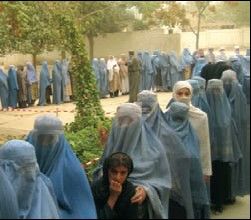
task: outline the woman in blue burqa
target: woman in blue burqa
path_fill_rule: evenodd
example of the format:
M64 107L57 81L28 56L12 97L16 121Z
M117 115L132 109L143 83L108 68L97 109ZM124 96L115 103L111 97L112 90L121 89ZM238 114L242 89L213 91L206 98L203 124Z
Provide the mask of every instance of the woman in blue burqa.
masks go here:
M50 79L48 67L47 61L44 61L42 64L41 70L40 72L39 89L39 101L38 105L43 106L45 106L47 103L47 96L46 96L48 92L47 91L47 90L51 83L50 84Z
M181 140L175 132L167 123L164 115L161 109L157 100L157 95L151 91L145 90L138 94L137 99L137 103L142 109L142 116L146 122L152 129L159 139L165 148L167 157L170 165L171 174L172 178L172 187L170 192L169 209L169 219L193 219L194 217L192 202L190 180L190 162L191 157L190 153Z
M63 133L63 126L61 121L57 117L49 115L44 115L35 119L34 128L29 134L26 140L34 145L35 147L38 162L41 172L50 178L54 187L59 207L59 217L65 219L69 218L71 219L75 218L84 219L93 219L97 218L95 206L89 183L85 172L80 162L72 150Z
M28 105L31 106L33 105L38 97L38 82L35 69L32 63L28 62L26 65L27 79L27 97Z
M196 76L200 76L201 71L203 67L207 64L207 59L206 61L205 57L199 57L196 61L195 65L192 72L192 77Z
M242 196L250 193L250 168L249 164L250 158L250 150L247 144L247 135L249 135L247 132L247 102L246 97L242 90L242 86L238 82L236 74L233 70L225 70L222 75L223 86L226 94L230 103L232 112L232 116L236 124L237 130L237 135L240 148L243 156L238 163L233 164L232 170L235 180L232 184L233 184L232 191L232 199L236 196Z
M8 107L8 96L9 90L8 85L7 76L4 72L2 67L0 67L0 97L2 109L3 111L7 111Z
M170 64L169 69L170 75L171 89L170 87L171 91L174 85L177 81L182 80L182 73L180 69L181 67L177 58L177 56L175 52L176 51L171 51L169 54L169 60Z
M229 59L230 66L232 67L232 71L233 69L236 73L237 79L241 85L243 85L244 77L244 73L241 60L243 59L235 55L233 57L232 55Z
M111 154L118 151L124 152L132 158L134 165L134 169L128 179L131 182L136 186L136 194L131 199L131 201L141 204L142 212L142 217L151 219L154 218L168 218L168 209L169 195L171 187L171 176L168 159L167 159L164 147L150 128L143 120L141 116L141 108L137 105L133 103L126 103L120 105L117 109L116 115L113 121L112 128L108 140L107 145L104 150L100 163L94 173L94 180L102 176L102 166L106 158Z
M143 52L142 63L143 67L142 78L142 85L141 90L148 90L153 89L153 81L154 71L153 66L151 61L151 57L148 51L144 51L146 52Z
M173 90L173 101L177 101L185 103L189 108L188 115L188 119L196 133L198 137L199 142L200 156L204 178L209 190L210 177L212 174L211 153L209 123L207 114L200 109L194 106L193 107L192 101L193 93L193 89L191 85L188 81L179 81L174 85ZM169 107L170 105L170 101L168 105Z
M101 84L100 79L100 73L99 62L98 58L93 58L92 63L92 69L95 77L96 83L96 85L97 91L100 97L100 82Z
M108 84L108 74L106 66L106 63L104 58L100 58L99 63L100 79L100 96L101 98L105 98L109 93Z
M63 84L62 73L62 69L61 64L59 60L56 60L52 70L52 74L53 92L53 103L55 104L59 104L63 103Z
M209 200L208 196L205 182L203 178L202 165L201 166L199 141L197 135L194 130L188 119L189 106L184 103L174 101L170 106L167 112L165 113L166 119L170 127L171 127L175 130L185 146L190 152L191 156L190 175L190 182L192 194L192 199L194 214L194 219L208 219L210 216L210 211Z
M231 192L231 163L237 163L242 156L238 141L237 136L236 124L232 118L232 112L230 104L223 87L223 82L219 79L212 79L208 81L208 85L206 91L207 99L212 111L212 119L213 121L212 128L214 131L214 135L213 140L211 144L212 160L212 166L213 174L211 178L211 201L213 205L213 209L216 211L222 212L224 203L228 202L229 196Z
M18 99L17 101L18 92L19 88L17 80L17 76L16 72L15 67L14 65L10 65L9 67L7 81L8 81L9 95L8 101L9 103L9 107L14 109L15 107L16 109L17 105Z
M0 166L7 177L12 186L14 190L18 205L18 218L23 219L43 219L54 218L59 219L58 211L58 207L53 187L51 181L45 176L40 172L36 157L34 146L27 142L22 140L12 140L7 142L1 147L0 152Z
M180 58L181 60L180 62L182 71L183 73L183 80L189 79L191 76L191 67L194 62L193 56L192 55L189 49L190 48L184 48Z
M15 191L8 178L0 166L0 219L17 219L19 218L18 211L18 203Z

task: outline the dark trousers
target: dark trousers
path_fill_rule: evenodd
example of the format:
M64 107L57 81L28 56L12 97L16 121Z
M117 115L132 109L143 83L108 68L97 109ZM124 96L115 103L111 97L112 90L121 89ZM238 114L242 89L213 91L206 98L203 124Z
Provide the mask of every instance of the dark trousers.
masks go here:
M231 191L231 171L230 166L228 162L217 161L213 161L212 164L212 170L213 174L211 178L210 187L211 199L211 203L215 205L218 208L222 208L224 203L227 199Z

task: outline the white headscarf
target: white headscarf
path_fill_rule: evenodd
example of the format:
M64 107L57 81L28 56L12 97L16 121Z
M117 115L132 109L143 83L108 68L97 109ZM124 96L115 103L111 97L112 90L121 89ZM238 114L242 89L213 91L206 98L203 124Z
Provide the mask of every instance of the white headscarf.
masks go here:
M173 98L177 101L183 102L189 106L189 112L188 114L190 123L195 130L198 136L200 144L200 156L202 165L203 173L204 175L208 175L208 176L212 175L211 156L210 138L209 134L209 130L208 119L207 114L200 109L195 107L191 104L191 102L193 91L192 87L190 83L186 81L177 81L173 88ZM181 98L177 96L178 89L179 90L184 88L186 88L190 91L191 95L185 98Z

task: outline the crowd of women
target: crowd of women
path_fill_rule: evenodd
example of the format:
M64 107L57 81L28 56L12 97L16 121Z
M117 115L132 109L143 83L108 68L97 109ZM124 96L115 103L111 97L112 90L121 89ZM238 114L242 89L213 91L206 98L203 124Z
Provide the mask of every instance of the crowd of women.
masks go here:
M27 62L25 66L20 65L16 66L10 64L7 75L4 71L4 67L2 65L0 68L0 96L2 109L3 111L12 110L16 108L25 108L34 105L38 98L38 105L41 106L51 104L51 94L52 96L52 104L59 104L71 101L72 95L71 83L69 71L69 61L65 59L61 61L56 60L51 73L51 75L49 71L48 64L45 60L42 64L40 72L39 77L32 63Z
M186 69L189 78L185 80L177 80L172 87L173 97L167 104L165 111L161 109L155 92L145 89L138 92L136 103L125 103L118 106L104 149L103 154L93 174L93 179L88 181L84 169L64 136L62 123L57 117L46 115L38 117L35 121L33 129L24 140L12 140L5 143L0 149L0 200L0 218L102 218L109 219L113 218L184 219L210 219L210 209L216 212L222 212L226 204L233 204L237 196L242 196L250 194L250 79L250 68L246 68L243 62L250 61L248 56L236 56L234 60L222 60L205 64L198 74L193 75L196 64L190 69ZM234 64L235 62L241 62L238 69ZM202 55L202 50L197 52ZM198 56L198 60L204 56Z
M238 80L243 83L246 68L248 70L248 62L246 56L240 55L240 48L236 45L233 54L228 58L223 47L219 49L219 53L215 55L213 48L209 48L207 54L203 54L205 53L203 49L199 49L192 54L188 48L184 48L180 57L178 57L174 51L168 53L159 51L153 51L153 53L146 51L137 51L137 57L141 65L139 85L139 91L145 90L160 91L172 91L173 85L180 80L186 80L194 76L199 76L203 67L207 64L212 64L225 62L229 63L237 73ZM117 97L119 94L124 95L129 93L128 66L128 57L124 54L122 54L118 57L110 56L106 61L105 58L94 58L92 62L92 66L96 77L97 89L99 92L101 98L112 97ZM240 65L245 66L240 69Z

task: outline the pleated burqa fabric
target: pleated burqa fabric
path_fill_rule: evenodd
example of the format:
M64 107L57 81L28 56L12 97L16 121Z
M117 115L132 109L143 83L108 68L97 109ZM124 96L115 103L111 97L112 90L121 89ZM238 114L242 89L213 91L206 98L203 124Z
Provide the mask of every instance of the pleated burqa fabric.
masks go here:
M210 208L209 207L209 200L208 196L205 182L203 178L202 166L200 158L200 153L199 140L196 133L188 119L188 114L189 110L189 106L181 102L176 102L176 101L171 104L169 109L165 114L168 124L176 131L178 135L182 140L186 148L190 151L191 157L191 163L190 180L192 196L194 215L195 219L202 219L209 218L210 214L209 213Z
M100 166L96 170L94 174L94 178L98 178L98 176L102 175L102 166L105 159L112 153L119 151L126 153L132 158L134 165L134 169L129 178L129 181L136 185L140 185L143 186L147 194L148 218L168 218L168 208L169 196L171 185L171 176L169 164L164 147L153 132L141 118L141 111L140 107L133 103L126 103L119 106L115 117L113 121L112 128L100 162Z
M40 171L37 163L35 151L34 146L27 142L22 140L12 140L7 142L1 147L0 152L0 166L6 175L13 188L15 192L18 203L18 214L19 218L24 219L34 219L59 218L57 201L53 189L52 184L48 178L43 175Z
M142 115L147 124L150 126L159 139L163 145L166 151L166 153L170 166L172 181L172 186L170 194L170 198L176 202L181 206L185 208L186 212L186 218L190 219L194 218L191 193L190 178L190 170L191 156L189 151L182 142L182 141L169 125L167 123L164 115L158 103L156 94L147 90L145 90L138 94L137 103L141 106L142 110ZM173 210L169 208L169 215L173 216L172 212Z

